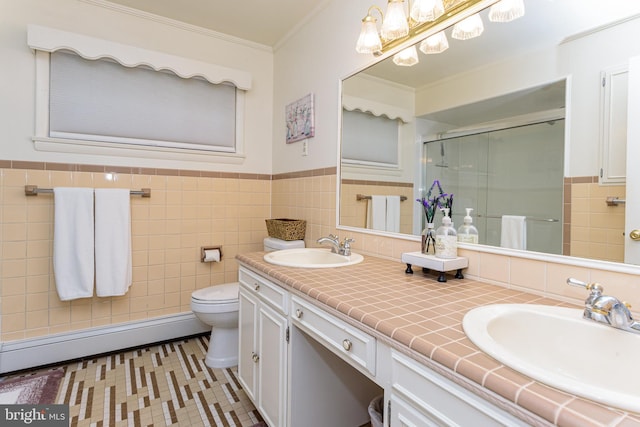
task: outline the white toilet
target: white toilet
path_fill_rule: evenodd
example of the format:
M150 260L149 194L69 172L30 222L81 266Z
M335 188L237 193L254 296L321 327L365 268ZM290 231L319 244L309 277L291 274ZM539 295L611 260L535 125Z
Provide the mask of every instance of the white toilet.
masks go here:
M191 309L199 320L212 327L208 350L205 360L207 366L213 368L227 368L237 365L238 357L238 314L239 300L238 296L239 288L238 282L234 282L200 289L193 292L191 300Z
M238 281L209 287L197 290L192 293L191 308L196 317L206 324L212 327L208 350L205 360L207 366L213 368L228 368L237 365L238 359L238 332L239 286ZM270 251L305 247L304 240L288 241L269 237L264 239L264 251Z

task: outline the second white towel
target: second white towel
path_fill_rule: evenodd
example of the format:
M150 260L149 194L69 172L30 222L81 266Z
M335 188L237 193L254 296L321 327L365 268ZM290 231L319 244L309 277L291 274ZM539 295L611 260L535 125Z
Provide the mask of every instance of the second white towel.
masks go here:
M501 238L501 247L508 248L526 250L526 216L502 215Z
M96 295L100 297L117 296L124 295L132 283L131 237L130 198L130 189L95 189L95 261Z
M386 231L393 232L400 232L400 203L401 201L400 196L395 195L386 196Z

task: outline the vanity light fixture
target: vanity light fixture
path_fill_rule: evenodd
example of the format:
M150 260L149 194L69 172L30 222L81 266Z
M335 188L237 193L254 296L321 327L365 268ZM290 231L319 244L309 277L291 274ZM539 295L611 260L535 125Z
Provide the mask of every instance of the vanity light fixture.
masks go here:
M492 6L488 16L490 21L495 22L509 22L523 16L525 12L525 9L523 0L502 0Z
M405 13L405 0L388 0L387 7L385 14L378 6L371 6L362 21L361 31L356 46L356 51L360 53L370 53L379 54L415 35L422 33L434 25L484 0L412 0L408 0L408 9ZM378 12L383 20L378 33L377 24L377 19L373 17L374 12Z
M461 40L466 40L481 35L484 29L482 19L478 13L470 14L478 11L482 7L479 3L491 4L490 19L495 22L507 22L523 15L524 9L523 0L413 0L409 0L406 14L404 0L387 0L387 9L385 13L377 6L371 6L362 22L361 31L356 44L356 52L378 55L402 44L453 17L464 12L467 17L454 25L451 37ZM449 45L443 30L423 40L420 44L420 50L426 54L440 53L448 49ZM398 65L409 66L419 63L415 47L405 49L394 56L392 61ZM376 11L382 19L382 23L379 31L377 25L378 21L373 15Z
M413 45L401 51L393 56L393 60L394 64L401 66L411 66L417 64L419 61L417 51L415 45Z

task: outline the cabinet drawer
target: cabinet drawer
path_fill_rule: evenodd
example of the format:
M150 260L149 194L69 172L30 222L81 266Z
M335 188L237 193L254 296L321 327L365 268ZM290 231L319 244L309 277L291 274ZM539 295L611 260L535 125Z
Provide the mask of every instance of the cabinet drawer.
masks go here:
M413 360L392 350L391 374L392 394L400 396L410 407L414 408L420 412L435 425L458 426L478 425L487 426L525 426L525 423L446 378Z
M258 275L241 267L239 270L239 283L244 287L260 297L262 301L265 301L282 314L287 315L288 313L288 292Z
M373 337L332 316L300 298L292 296L292 318L294 325L310 335L330 350L341 357L353 366L374 375L376 367L376 341Z

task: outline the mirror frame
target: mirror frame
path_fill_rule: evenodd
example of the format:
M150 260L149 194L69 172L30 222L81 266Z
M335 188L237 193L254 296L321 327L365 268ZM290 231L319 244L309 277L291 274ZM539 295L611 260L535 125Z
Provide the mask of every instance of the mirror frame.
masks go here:
M431 35L451 26L465 18L489 7L499 0L480 0L458 14L441 21L415 36L405 38L401 43L396 43L388 50L373 59L358 69L341 78L338 85L338 131L336 183L336 208L335 213L336 229L350 232L416 242L420 242L420 236L354 227L340 224L342 165L341 155L342 147L342 111L343 81L363 71L372 66L389 58L400 51L423 40ZM462 249L480 253L486 253L533 260L607 271L637 275L640 275L640 265L636 265L564 255L549 254L538 252L510 249L480 244L459 243L458 247ZM570 76L565 77L570 83ZM565 158L565 171L567 161Z

